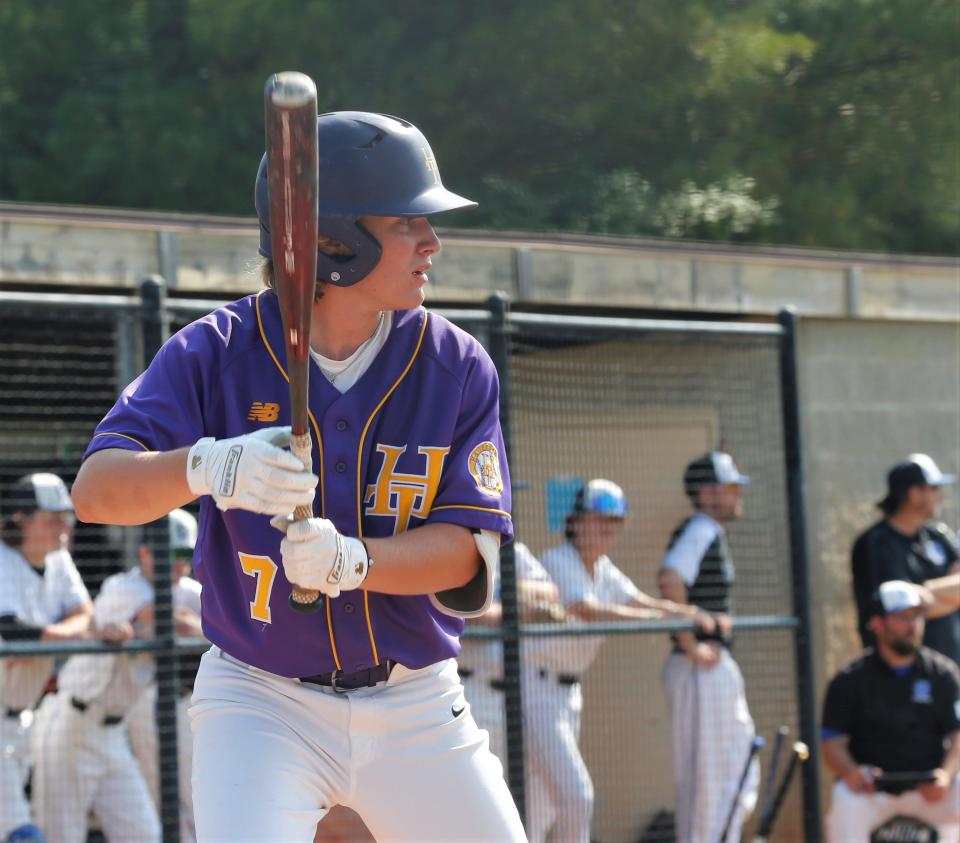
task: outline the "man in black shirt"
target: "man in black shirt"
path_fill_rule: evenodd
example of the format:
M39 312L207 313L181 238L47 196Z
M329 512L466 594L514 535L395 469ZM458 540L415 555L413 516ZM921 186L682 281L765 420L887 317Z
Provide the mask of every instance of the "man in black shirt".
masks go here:
M878 505L885 517L859 536L852 549L853 588L858 611L859 630L865 647L874 643L868 625L869 600L881 583L892 580L904 580L918 584L960 570L956 540L945 525L930 523L937 517L943 501L943 487L956 482L956 476L943 474L928 455L914 454L888 472L888 494ZM928 615L924 644L960 663L960 612L942 606L937 612Z
M960 671L953 662L921 644L924 622L921 593L913 584L902 581L884 582L871 601L869 626L876 640L876 648L869 648L837 673L828 686L823 711L820 743L825 764L837 776L827 826L830 843L867 843L873 830L895 816L915 817L939 828L943 840L947 834L956 834L960 811ZM883 776L894 779L913 773L915 777L889 790Z

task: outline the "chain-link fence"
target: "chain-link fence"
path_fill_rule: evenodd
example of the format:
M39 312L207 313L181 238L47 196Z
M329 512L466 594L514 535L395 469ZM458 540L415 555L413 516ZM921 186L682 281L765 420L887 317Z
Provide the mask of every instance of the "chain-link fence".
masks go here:
M764 781L770 768L772 737L780 726L815 749L792 318L785 314L779 322L717 321L513 312L496 297L484 308L434 308L484 341L501 373L503 416L514 486L514 520L518 543L502 552L501 625L468 624L461 673L477 721L489 729L529 825L553 826L556 841L574 813L592 810L592 836L596 841L667 843L692 803L712 799L714 812L727 817L754 732L769 741L758 754ZM32 472L52 472L71 483L93 428L165 335L216 306L217 302L163 297L162 288L146 283L140 296L0 293L0 392L5 410L0 422L0 485ZM75 564L90 595L97 598L107 577L130 569L151 549L156 561L156 627L147 637L121 644L8 640L0 645L0 703L5 705L13 664L55 653L58 667L81 652L93 654L90 675L145 651L155 656L158 739L141 763L155 783L143 810L153 805L166 841L180 839L184 764L184 666L205 645L196 638L175 638L173 568L164 521L147 529L76 524L72 546ZM708 645L703 664L675 651L690 644L690 620L642 618L645 597L678 596L660 569L675 569L685 590L720 588L666 557L695 510L682 479L689 462L713 450L729 452L751 482L742 488L742 514L711 509L729 590L734 642L730 648ZM618 484L627 502L627 519L605 519L614 527L599 564L570 566L570 547L584 548L569 516L584 482L601 478ZM52 740L38 743L38 732L56 733L48 709L57 686L53 671L29 735L30 711L7 717L7 739L15 731L26 767L19 768L27 794L48 778L36 767L55 765L60 776L84 775ZM816 757L805 765L777 820L777 840L817 840L819 833ZM100 787L81 819L94 829L141 810L120 802L141 798L119 784ZM106 725L117 712L95 712L99 732L90 739L128 757L136 736L131 722ZM560 587L557 596L531 585L531 557L543 563ZM687 734L684 716L716 731L695 738ZM29 776L30 746L44 750ZM744 830L753 833L764 793ZM551 603L558 596L566 608L566 620ZM690 667L701 679L677 680Z

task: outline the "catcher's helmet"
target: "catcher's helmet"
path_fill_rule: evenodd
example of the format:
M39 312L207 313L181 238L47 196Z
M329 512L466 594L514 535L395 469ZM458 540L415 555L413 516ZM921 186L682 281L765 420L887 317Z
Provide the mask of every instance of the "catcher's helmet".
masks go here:
M319 215L318 234L338 240L348 246L353 254L349 256L331 256L318 251L317 280L343 287L352 286L371 272L381 258L381 244L357 221L361 215L422 217L466 207L475 207L477 203L446 190L441 181L438 166L426 138L415 126L397 117L377 113L344 111L318 115L319 163ZM272 258L266 161L265 154L260 163L255 186L255 202L260 224L259 254Z

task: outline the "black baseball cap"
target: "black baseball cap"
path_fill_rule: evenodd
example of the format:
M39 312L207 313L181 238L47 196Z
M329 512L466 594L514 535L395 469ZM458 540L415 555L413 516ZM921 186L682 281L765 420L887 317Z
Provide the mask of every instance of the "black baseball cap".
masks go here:
M913 487L930 486L938 487L957 483L957 475L942 473L932 458L925 454L916 453L908 456L906 460L896 464L889 471L887 477L887 496L877 505L886 512L897 507L908 490Z
M33 473L20 478L10 487L4 497L3 508L6 513L23 512L30 513L36 510L58 512L73 512L74 508L67 487L61 478L51 473Z
M742 486L750 483L750 477L741 473L731 455L721 451L711 451L688 464L684 472L683 478L684 490L688 496L694 497L699 489L704 486L733 484Z

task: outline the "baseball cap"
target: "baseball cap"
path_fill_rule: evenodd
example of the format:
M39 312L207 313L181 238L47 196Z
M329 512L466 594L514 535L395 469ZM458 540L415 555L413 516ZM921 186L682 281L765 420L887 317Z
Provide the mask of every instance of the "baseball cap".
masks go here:
M685 469L683 478L684 488L687 495L692 497L702 486L731 484L740 485L746 485L750 483L750 477L741 473L731 455L721 451L711 451L690 463Z
M885 615L897 613L921 606L923 601L918 590L915 585L909 582L900 580L883 582L871 598L871 615Z
M33 473L20 478L9 488L4 503L4 508L8 513L19 512L32 512L36 510L59 512L73 512L74 508L67 487L61 478L51 473Z
M579 489L575 500L574 514L589 513L596 513L610 517L625 518L628 513L628 506L626 497L621 487L614 482L604 479L597 478L589 481Z
M886 509L896 505L909 488L921 486L933 486L937 487L956 483L957 475L942 473L932 458L925 454L916 453L908 456L906 460L896 464L889 471L887 477L888 494L879 504L880 507Z
M198 526L195 517L184 509L175 509L169 513L168 519L169 523L169 536L170 548L174 551L193 551L196 544L198 533Z

